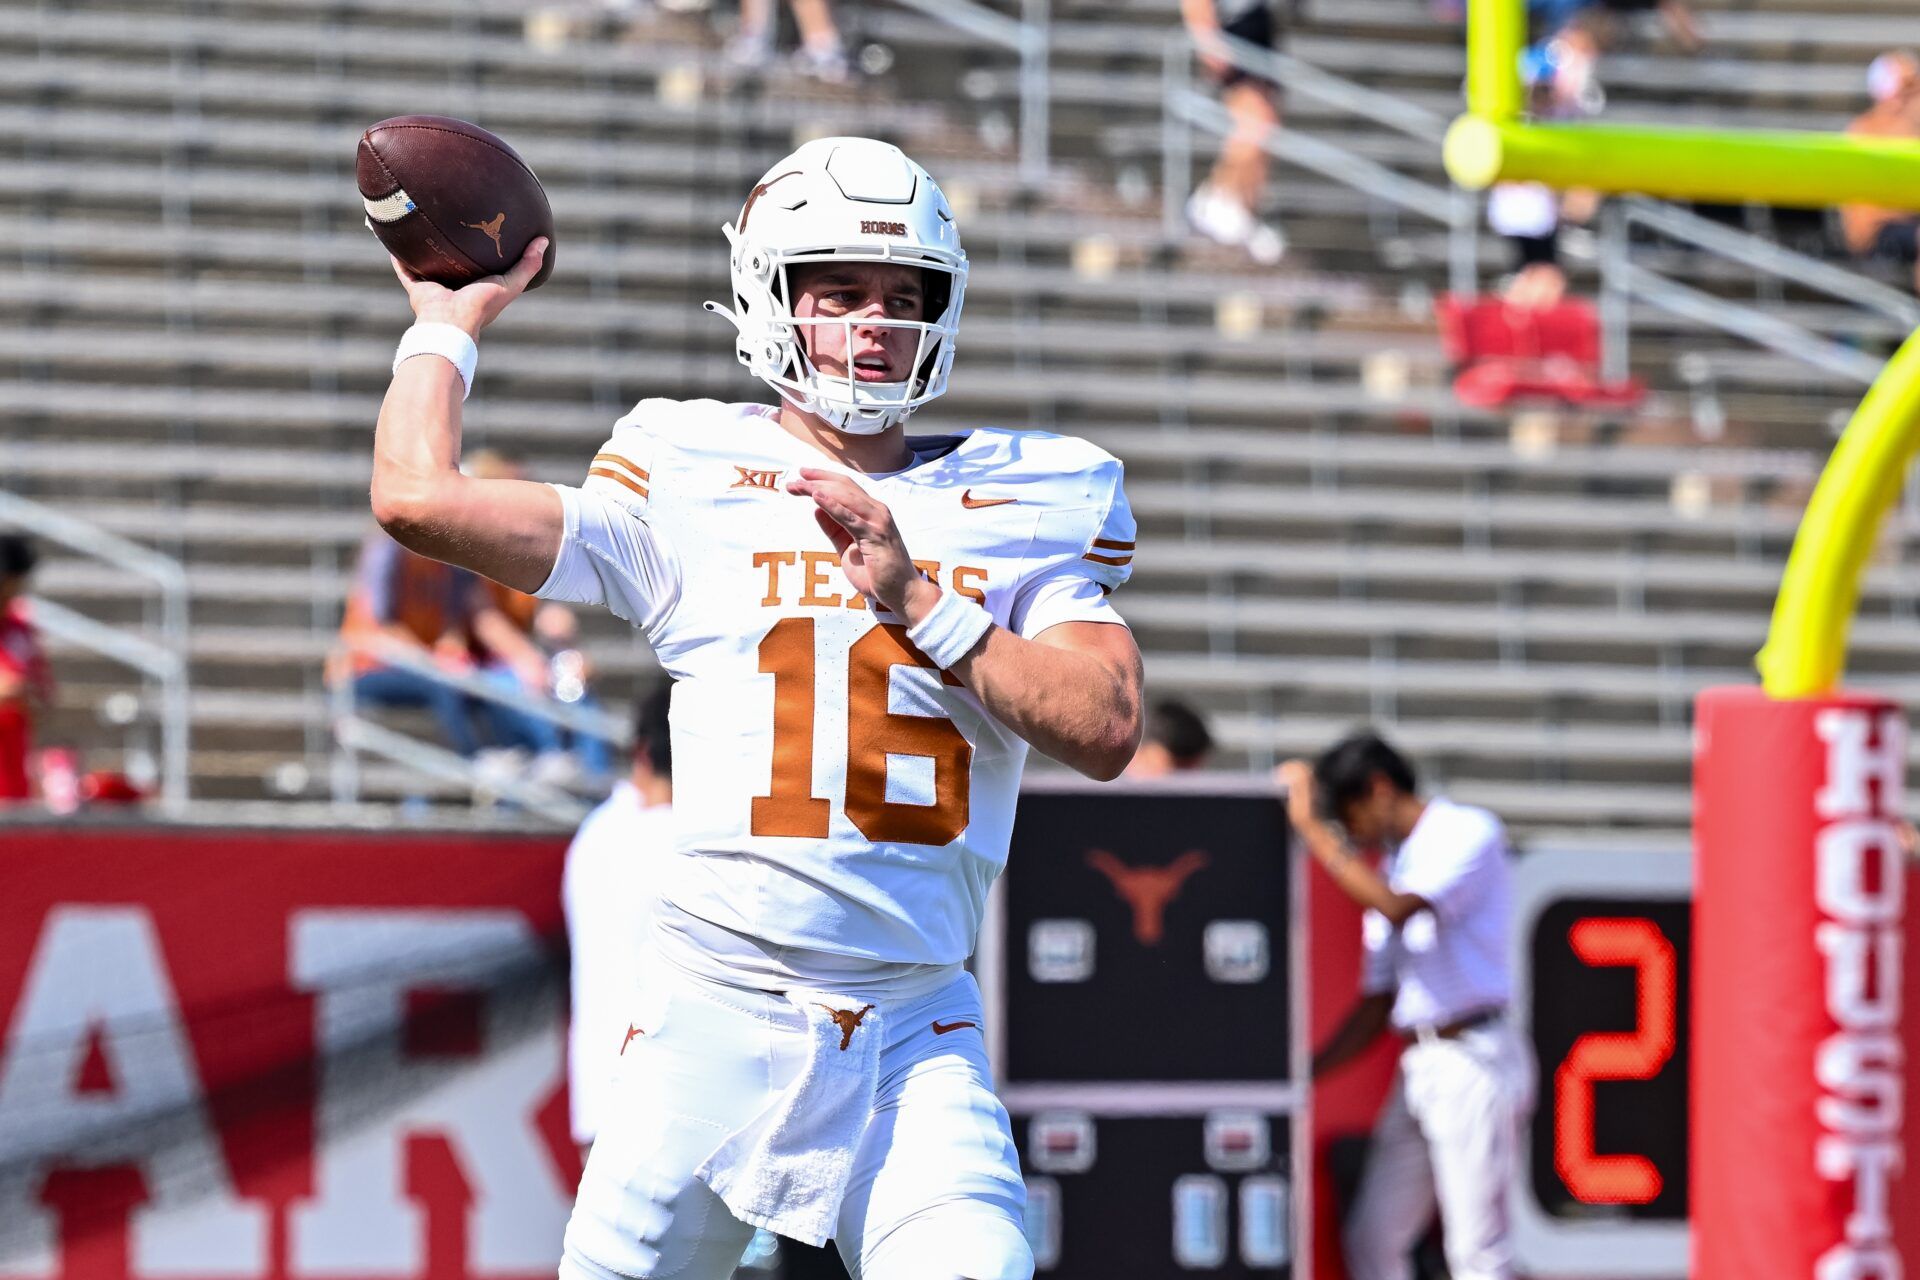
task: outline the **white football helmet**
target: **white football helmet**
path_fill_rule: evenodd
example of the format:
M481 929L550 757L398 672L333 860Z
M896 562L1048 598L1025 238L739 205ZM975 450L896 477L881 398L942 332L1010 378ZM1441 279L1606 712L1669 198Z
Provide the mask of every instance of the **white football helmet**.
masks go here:
M789 402L850 434L878 435L945 391L951 368L968 267L950 206L930 174L896 147L868 138L836 137L809 142L772 167L750 193L735 223L722 228L731 246L732 309L712 301L704 305L735 324L737 358ZM896 263L922 268L926 278L924 321L794 316L789 267L812 262ZM854 327L886 326L919 332L910 378L897 382L859 382L850 364L845 376L824 376L813 364L799 335L804 327L845 325L851 352Z

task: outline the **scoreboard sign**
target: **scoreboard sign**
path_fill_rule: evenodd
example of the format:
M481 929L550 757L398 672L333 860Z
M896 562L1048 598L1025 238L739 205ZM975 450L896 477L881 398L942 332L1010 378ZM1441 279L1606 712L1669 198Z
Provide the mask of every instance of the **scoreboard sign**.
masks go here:
M1306 1166L1303 894L1282 806L1272 790L1204 791L1133 785L1023 791L1007 871L996 887L977 965L987 999L989 1044L1029 1184L1027 1226L1039 1276L1056 1280L1108 1280L1121 1276L1288 1277L1305 1249Z
M1290 892L1286 825L1272 792L1257 797L1177 794L1134 788L1128 790L1044 792L1023 795L1005 879L1003 978L1010 1027L1018 1030L996 1061L1004 1083L1156 1081L1290 1081L1297 1071L1291 1035Z
M1293 1123L1289 1116L1229 1109L1206 1115L1094 1115L1069 1109L1016 1114L1012 1121L1027 1183L1026 1225L1039 1277L1141 1278L1197 1273L1221 1278L1287 1277L1294 1259L1294 1185L1286 1170Z
M1540 1092L1515 1190L1515 1244L1520 1271L1530 1276L1594 1280L1650 1280L1688 1275L1688 1109L1692 859L1689 850L1663 852L1543 850L1517 860L1513 963L1516 1015L1538 1058Z

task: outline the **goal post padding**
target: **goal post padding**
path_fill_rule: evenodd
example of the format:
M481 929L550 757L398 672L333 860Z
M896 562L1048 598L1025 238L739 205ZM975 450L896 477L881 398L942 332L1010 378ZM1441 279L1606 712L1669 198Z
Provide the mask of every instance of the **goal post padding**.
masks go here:
M1785 701L1742 686L1709 690L1698 701L1695 782L1696 883L1693 966L1693 1280L1898 1280L1914 1243L1896 1237L1912 1227L1905 1098L1909 1081L1904 922L1911 874L1898 823L1906 758L1904 718L1897 706L1882 697L1843 694Z

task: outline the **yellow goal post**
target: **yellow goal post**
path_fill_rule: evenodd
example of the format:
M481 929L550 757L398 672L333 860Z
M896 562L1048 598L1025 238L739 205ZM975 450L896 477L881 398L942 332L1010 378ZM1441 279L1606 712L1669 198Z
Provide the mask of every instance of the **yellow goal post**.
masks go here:
M1671 199L1813 207L1860 203L1920 210L1920 142L1816 132L1716 130L1576 123L1537 124L1525 121L1520 62L1526 31L1525 0L1472 0L1468 5L1468 111L1450 127L1443 152L1447 170L1457 184L1472 191L1511 181ZM1769 635L1757 662L1766 694L1778 699L1816 697L1833 691L1843 674L1849 629L1869 555L1920 443L1920 333L1898 351L1864 398L1830 457L1802 518L1777 597Z

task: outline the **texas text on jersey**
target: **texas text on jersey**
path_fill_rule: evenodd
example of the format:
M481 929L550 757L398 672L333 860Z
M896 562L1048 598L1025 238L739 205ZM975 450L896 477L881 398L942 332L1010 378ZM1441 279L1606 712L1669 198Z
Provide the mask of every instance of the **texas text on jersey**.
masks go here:
M985 711L977 697L908 643L903 623L850 589L810 502L784 492L785 476L829 463L779 428L768 406L646 400L620 422L579 489L564 488L566 540L541 597L600 604L643 628L676 684L671 714L680 830L661 893L665 906L766 943L902 965L954 965L970 954L989 886L1005 861L1026 743ZM998 625L1027 638L1066 621L1120 621L1105 598L1129 576L1136 534L1115 458L1080 440L1033 432L981 431L915 440L908 469L856 480L892 511L918 567L937 584L983 605Z

